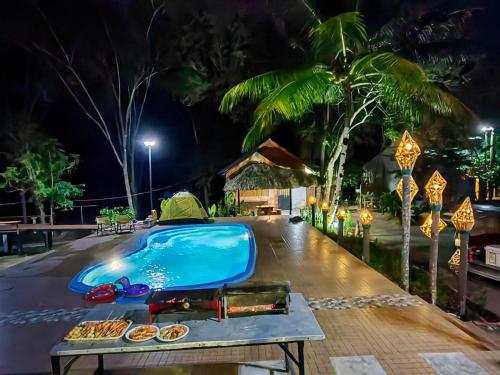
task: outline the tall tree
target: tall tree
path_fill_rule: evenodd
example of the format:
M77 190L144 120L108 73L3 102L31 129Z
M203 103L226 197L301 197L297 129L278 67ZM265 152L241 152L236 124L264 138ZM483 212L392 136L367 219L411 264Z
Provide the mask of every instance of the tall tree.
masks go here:
M53 224L55 209L69 210L73 208L73 198L83 195L83 185L75 185L63 178L70 174L78 164L79 160L77 155L72 154L68 155L62 150L53 138L37 147L25 147L24 150L0 176L3 180L0 187L13 191L27 190L39 213L41 222L46 223L45 203L49 205L50 224Z
M330 197L332 211L336 210L339 202L350 135L353 130L367 122L375 113L398 112L408 124L420 122L423 115L430 113L440 115L470 118L470 112L460 101L433 81L420 66L392 52L369 52L368 47L368 36L361 14L354 12L347 12L331 18L314 26L310 32L311 63L304 68L292 71L272 71L249 79L235 86L225 94L220 106L221 112L231 112L244 98L258 103L254 113L254 122L244 141L243 148L248 149L254 146L280 122L299 122L318 107L326 108L324 117L325 135L324 141L333 134L336 142L326 158L326 198ZM332 107L337 108L340 121L333 123L329 113Z
M142 118L152 81L158 75L167 69L164 62L160 38L153 37L157 21L163 16L164 4L141 2L141 6L136 9L129 9L128 17L124 16L122 20L114 14L113 23L103 15L96 30L84 30L88 33L83 39L80 35L66 46L55 26L40 9L40 16L44 20L53 42L42 44L34 41L34 47L45 56L62 84L78 106L108 144L122 172L125 189L129 208L134 209L134 182L135 178L134 161L137 139L142 123Z

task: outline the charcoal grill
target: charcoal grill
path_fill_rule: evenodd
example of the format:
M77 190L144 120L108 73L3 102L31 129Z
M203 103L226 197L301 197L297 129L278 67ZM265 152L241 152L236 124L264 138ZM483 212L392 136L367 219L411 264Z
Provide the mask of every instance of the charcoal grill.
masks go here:
M228 286L224 287L222 293L224 318L266 314L288 314L289 308L291 287L289 282L249 282L233 286Z

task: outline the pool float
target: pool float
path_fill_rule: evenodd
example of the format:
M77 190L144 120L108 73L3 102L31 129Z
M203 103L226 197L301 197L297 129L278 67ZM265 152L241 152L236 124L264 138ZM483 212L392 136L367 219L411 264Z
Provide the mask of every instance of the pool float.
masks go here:
M148 285L144 284L130 284L129 278L125 276L115 281L115 284L120 284L123 288L123 293L124 297L131 298L141 297L149 293L150 289Z
M98 303L113 302L116 296L116 286L112 283L106 283L108 284L103 284L95 287L85 294L85 299L88 301Z

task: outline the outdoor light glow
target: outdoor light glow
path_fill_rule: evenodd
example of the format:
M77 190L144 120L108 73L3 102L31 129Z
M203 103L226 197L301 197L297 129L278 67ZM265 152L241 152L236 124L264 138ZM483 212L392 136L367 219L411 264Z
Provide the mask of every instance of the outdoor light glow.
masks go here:
M142 143L144 143L144 146L149 147L154 147L156 143L156 141L154 140L146 140Z
M109 265L110 270L113 271L117 270L121 268L122 268L122 264L120 260L113 260Z
M373 220L373 216L369 209L367 208L363 208L360 212L359 217L363 225L369 225L371 224Z
M435 171L425 186L425 189L428 195L429 199L431 205L442 205L442 194L446 186L447 182L438 171Z
M494 128L491 126L483 126L482 128L481 126L481 131L483 132L494 131Z
M451 220L456 229L460 232L469 232L473 227L475 222L473 209L469 197L467 197L457 210L452 216Z
M330 207L328 203L327 202L323 202L321 206L322 211L328 211Z
M306 166L304 169L305 173L308 174L314 174L314 171Z
M420 227L421 231L428 237L431 238L432 222L432 214L429 214L425 221ZM438 231L441 232L447 225L440 217Z
M347 217L347 213L348 213L347 209L343 207L339 208L336 215L338 220L343 220Z
M309 205L313 205L316 204L317 200L315 196L309 196L308 201Z
M412 176L410 176L410 202L412 202L412 201L418 192L419 188ZM396 187L396 191L402 202L403 198L403 179L401 178L398 183Z
M408 171L412 170L416 161L421 152L419 147L407 131L405 131L399 144L397 148L395 156L401 170Z

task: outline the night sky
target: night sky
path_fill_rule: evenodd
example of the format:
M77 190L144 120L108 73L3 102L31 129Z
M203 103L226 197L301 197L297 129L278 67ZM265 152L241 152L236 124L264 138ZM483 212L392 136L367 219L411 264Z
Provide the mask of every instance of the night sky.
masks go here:
M92 42L98 49L104 37L97 32L103 19L108 20L122 43L129 43L128 33L142 20L137 3L131 0L83 1L52 0L40 1L17 1L2 1L0 8L0 126L4 125L6 116L23 110L27 96L39 91L41 96L34 115L43 133L58 140L66 151L80 155L82 161L71 181L86 184L84 199L124 195L121 172L108 146L62 86L42 55L33 48L34 43L51 45L46 26L41 20L36 8L41 8L66 45L83 45L86 56L92 56ZM201 103L190 106L182 104L160 80L153 84L146 106L138 143L148 136L156 137L159 144L153 153L154 188L176 185L167 190L191 189L201 197L197 177L208 173L214 174L239 156L242 139L250 122L250 111L244 112L235 123L228 116L220 115L217 109L223 87ZM293 64L297 59L297 52L289 42L303 34L311 18L301 1L289 0L195 0L184 1L170 0L164 26L155 37L164 39L169 48L176 48L177 36L186 31L193 14L204 12L212 17L217 28L222 30L237 14L242 18L250 37L246 47L247 59L236 73L228 76L228 86L259 73ZM500 44L498 33L499 2L494 0L418 1L379 0L333 1L316 1L319 14L324 19L344 11L359 10L364 14L370 34L398 14L424 13L433 7L448 11L477 7L467 28L467 46L478 57L468 84L453 91L483 120L498 123L498 99L500 95ZM282 125L272 137L276 141L310 162L310 145L300 142L300 136L287 125ZM147 150L139 144L136 160L138 191L148 190ZM355 157L366 161L378 152L377 145L354 146ZM215 201L221 197L222 179L216 176L211 185L211 200ZM17 195L1 193L0 202L17 201ZM143 195L140 203L141 213L147 210L148 195ZM0 216L18 213L0 206ZM106 202L109 205L125 205L126 199ZM4 169L7 162L3 156L0 160L0 170ZM29 74L32 88L26 89L26 78ZM198 135L198 145L194 136L193 121ZM0 151L8 149L4 138ZM157 192L155 198L161 197L163 192ZM176 52L166 49L173 56ZM95 213L88 211L89 218Z

